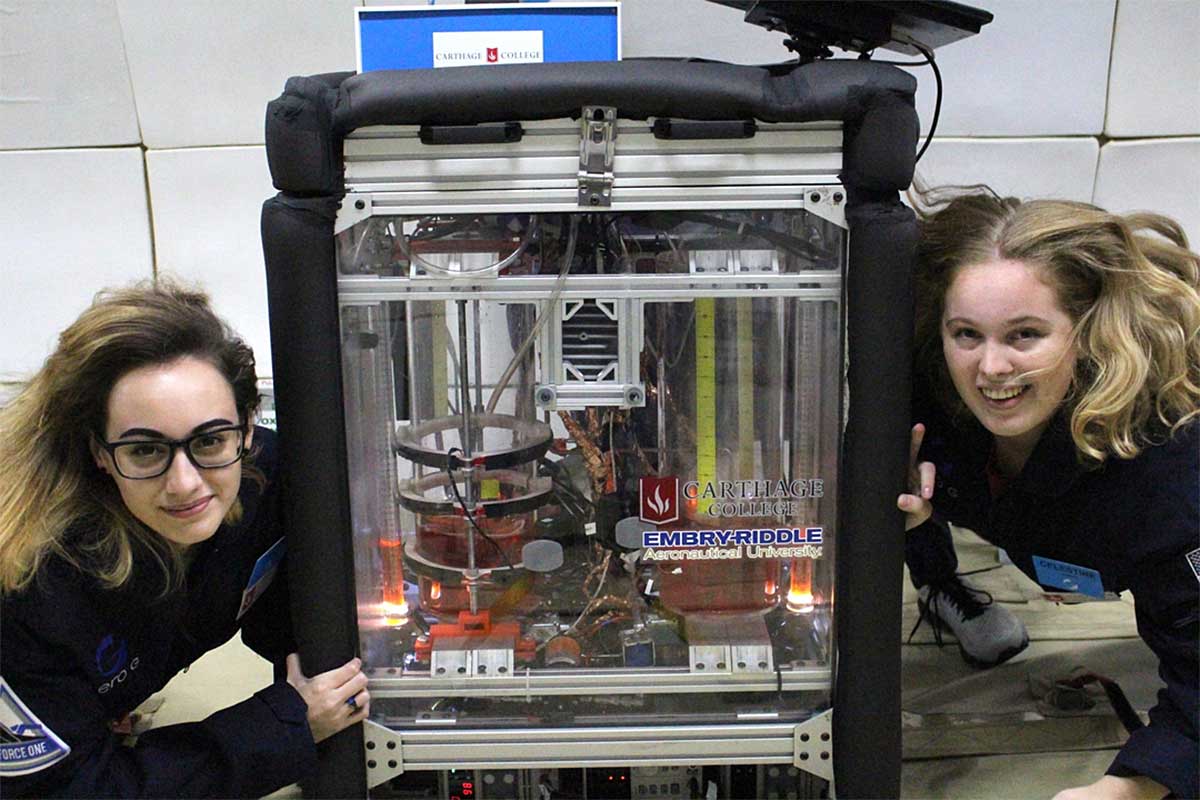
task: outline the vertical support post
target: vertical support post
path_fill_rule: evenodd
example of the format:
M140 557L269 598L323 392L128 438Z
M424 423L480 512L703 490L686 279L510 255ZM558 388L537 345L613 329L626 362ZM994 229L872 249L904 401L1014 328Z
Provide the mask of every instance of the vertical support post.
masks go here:
M300 199L280 195L264 203L262 219L280 455L280 475L287 499L282 510L289 543L288 564L293 619L304 623L294 625L303 670L309 677L346 663L358 650L346 441L339 340L333 224L336 214L336 200L326 197ZM329 765L363 763L363 727L355 725L319 744L317 776L302 786L306 797L337 798L366 797L365 768L341 771Z
M843 445L839 535L837 540L835 623L838 652L834 686L833 725L835 781L840 798L899 798L901 770L901 586L903 571L903 516L895 503L907 480L912 346L912 269L918 232L913 212L901 203L898 192L910 182L919 124L910 100L881 92L867 102L860 116L847 122L843 182L847 187L850 252L847 283L848 419Z

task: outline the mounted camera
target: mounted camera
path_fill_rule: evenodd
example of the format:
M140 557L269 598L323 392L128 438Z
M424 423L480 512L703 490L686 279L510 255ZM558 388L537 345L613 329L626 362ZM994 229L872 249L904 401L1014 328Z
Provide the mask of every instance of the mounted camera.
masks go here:
M897 0L889 2L830 0L709 0L745 11L745 21L771 31L782 30L789 36L783 43L805 62L833 57L832 47L869 55L877 47L913 55L927 55L936 48L979 33L982 26L992 21L993 15L987 11L958 3L941 0Z

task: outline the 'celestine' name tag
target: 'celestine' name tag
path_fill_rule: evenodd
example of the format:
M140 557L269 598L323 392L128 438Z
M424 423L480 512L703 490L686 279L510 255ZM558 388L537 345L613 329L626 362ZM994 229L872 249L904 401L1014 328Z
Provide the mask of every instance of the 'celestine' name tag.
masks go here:
M1102 599L1105 595L1100 573L1093 569L1034 555L1032 559L1039 583L1045 586Z

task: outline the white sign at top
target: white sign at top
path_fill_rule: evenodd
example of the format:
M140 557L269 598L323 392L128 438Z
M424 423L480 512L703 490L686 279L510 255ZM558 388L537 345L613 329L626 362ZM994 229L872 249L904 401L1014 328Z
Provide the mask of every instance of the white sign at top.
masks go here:
M433 68L474 65L529 63L540 63L544 62L543 32L539 30L514 30L510 31L433 31Z

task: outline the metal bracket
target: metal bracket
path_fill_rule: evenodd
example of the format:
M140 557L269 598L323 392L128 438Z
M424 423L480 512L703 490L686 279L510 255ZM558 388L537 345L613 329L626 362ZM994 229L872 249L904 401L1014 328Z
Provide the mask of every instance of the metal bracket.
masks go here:
M339 204L335 222L335 235L347 230L360 222L372 216L373 212L372 205L372 197L368 195L357 195L347 194Z
M832 735L832 714L834 710L830 709L794 727L793 754L793 765L820 778L833 783Z
M805 211L833 223L844 230L847 226L845 211L847 199L847 193L844 187L838 186L810 186L803 189L802 194L804 201L803 207Z
M616 107L584 106L581 115L581 137L578 179L578 204L587 207L611 207L616 129Z
M367 780L368 788L373 788L403 773L404 769L402 738L400 733L370 720L364 720L363 725L365 762L367 770Z

